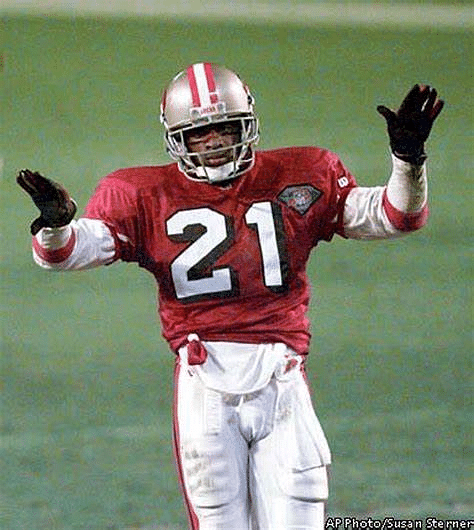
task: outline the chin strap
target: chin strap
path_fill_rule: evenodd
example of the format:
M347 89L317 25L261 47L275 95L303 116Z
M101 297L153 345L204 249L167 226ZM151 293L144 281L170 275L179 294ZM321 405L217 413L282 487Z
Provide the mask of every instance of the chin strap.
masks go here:
M211 183L216 183L228 180L235 178L236 174L236 166L234 162L229 162L218 167L198 166L196 169L196 176L201 179L205 179Z

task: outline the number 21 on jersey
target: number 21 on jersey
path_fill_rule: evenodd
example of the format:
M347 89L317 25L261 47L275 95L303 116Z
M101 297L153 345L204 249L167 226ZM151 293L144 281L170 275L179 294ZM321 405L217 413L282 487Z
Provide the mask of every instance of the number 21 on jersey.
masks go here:
M232 219L217 211L208 207L177 211L166 222L167 233L171 240L181 242L188 242L187 247L171 262L171 274L177 298L184 302L193 301L205 298L226 297L237 294L238 278L231 265L214 266L215 262L230 248L234 240L234 228ZM253 203L245 213L245 222L252 229L256 231L261 260L262 276L264 286L275 292L282 292L286 290L287 268L282 215L280 207L269 201Z

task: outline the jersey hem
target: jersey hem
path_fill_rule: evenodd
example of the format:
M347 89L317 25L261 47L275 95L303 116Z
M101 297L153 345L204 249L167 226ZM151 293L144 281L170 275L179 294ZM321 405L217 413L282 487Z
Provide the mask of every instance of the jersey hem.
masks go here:
M300 338L289 339L288 336L278 336L267 334L232 334L205 334L197 333L201 342L221 342L238 343L259 345L260 344L272 344L283 343L297 354L307 356L309 351L309 337L305 335ZM188 335L178 339L167 339L170 347L174 353L178 354L179 349L188 343Z

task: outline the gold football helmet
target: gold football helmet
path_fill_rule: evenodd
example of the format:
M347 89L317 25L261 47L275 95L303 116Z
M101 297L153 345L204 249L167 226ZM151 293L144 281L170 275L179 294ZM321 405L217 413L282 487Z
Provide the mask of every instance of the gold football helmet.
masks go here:
M252 146L258 141L259 135L258 120L254 113L254 100L247 87L235 73L219 65L208 63L196 63L181 72L173 79L163 95L161 106L161 120L165 128L165 141L167 149L173 159L177 160L179 167L188 177L213 183L235 178L251 168L254 162L254 154ZM206 166L204 162L206 157L218 154L229 147L199 153L191 152L186 144L186 138L190 131L207 125L237 123L240 128L239 140L231 146L233 154L231 161L217 167Z

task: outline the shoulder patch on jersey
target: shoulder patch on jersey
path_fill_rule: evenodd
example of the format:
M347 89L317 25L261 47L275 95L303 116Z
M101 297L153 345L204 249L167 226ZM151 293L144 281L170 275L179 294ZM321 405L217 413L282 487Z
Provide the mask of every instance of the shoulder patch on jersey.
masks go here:
M324 193L308 183L303 185L288 186L278 195L278 199L283 202L289 207L297 211L299 214L304 215L309 209Z

